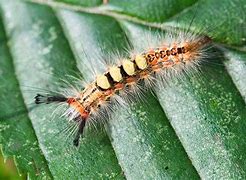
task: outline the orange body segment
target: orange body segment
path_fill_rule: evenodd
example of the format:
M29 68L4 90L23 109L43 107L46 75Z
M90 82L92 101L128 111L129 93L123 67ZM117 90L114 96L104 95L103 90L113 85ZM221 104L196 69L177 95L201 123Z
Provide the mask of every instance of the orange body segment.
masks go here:
M68 98L67 103L78 112L79 112L79 113L84 120L86 120L89 115L89 114L81 104L81 103L74 98Z

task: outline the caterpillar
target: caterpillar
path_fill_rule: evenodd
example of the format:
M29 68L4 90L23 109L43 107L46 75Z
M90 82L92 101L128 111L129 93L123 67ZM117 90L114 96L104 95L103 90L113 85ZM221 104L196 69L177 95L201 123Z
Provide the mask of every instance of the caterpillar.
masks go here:
M159 39L160 44L150 49L146 49L139 53L132 54L131 56L124 58L119 58L119 64L109 66L107 72L95 76L97 77L82 90L77 92L74 96L62 94L63 95L37 94L35 97L35 104L41 104L60 103L69 105L66 111L64 114L69 120L77 123L78 128L73 141L74 146L79 146L80 139L83 134L85 126L90 122L103 118L108 118L107 114L111 114L112 108L115 104L122 105L125 103L123 96L138 97L133 94L140 89L137 89L139 85L147 87L151 84L155 84L162 83L162 79L167 80L167 76L178 76L179 73L184 73L190 69L188 68L196 68L204 57L206 57L206 52L212 41L210 37L203 35L198 35L185 32L181 32L176 35L168 33L165 37Z
M30 128L21 126L22 121L18 118L14 121L9 121L10 127L6 132L8 144L2 147L8 150L16 149L20 151L17 155L19 162L38 169L41 175L45 172L40 167L37 155L32 153L32 147L26 145L34 142L36 146L40 147L54 178L66 177L79 179L85 177L99 177L107 179L117 177L120 172L128 179L180 177L197 175L201 177L230 177L243 176L243 150L245 146L243 139L244 111L241 104L234 86L225 86L231 82L230 78L222 68L209 69L218 73L205 73L214 77L207 81L203 77L186 79L181 75L185 74L189 75L196 71L207 67L199 64L205 60L209 64L215 62L209 58L215 54L206 51L215 41L222 42L231 36L218 31L224 38L217 41L214 34L208 32L207 24L217 17L221 23L221 17L226 17L222 12L227 12L222 5L222 11L201 12L199 17L207 17L208 22L201 18L201 25L207 37L200 34L195 35L191 33L199 30L199 25L185 29L190 32L176 31L176 26L183 25L176 18L170 23L171 33L163 37L153 29L153 37L148 38L141 30L148 31L148 27L117 19L118 24L114 23L113 18L102 17L86 14L82 14L61 10L56 14L60 19L59 23L54 23L53 16L43 10L39 13L38 8L28 11L33 5L21 7L8 5L5 9L6 14L5 21L16 73L25 102L25 106L30 107L29 103L36 94L38 107L27 115ZM91 79L85 88L82 83L68 82L78 87L75 94L60 91L57 95L51 92L41 93L43 89L62 88L61 84L56 84L56 78L65 79L70 71L78 72L76 66L80 68L84 80ZM96 90L103 94L109 90L113 90L109 97L96 106L89 105L90 111L87 117L83 119L78 108L67 99L74 100L87 111L80 97L86 89L89 94L88 100L92 101L93 93L88 91L93 89L90 85L96 86ZM146 101L131 105L130 99L138 100L142 98L137 96L146 87L154 88L166 82L174 82L174 86L161 88L156 92L157 100L152 96L144 96ZM113 116L105 126L110 125L106 135L100 133L97 137L92 136L97 133L93 130L90 137L81 139L86 135L87 128L96 120L96 125L107 119L108 114ZM115 63L107 66L104 70L99 72L99 64L100 57L92 57L98 54L103 50L113 56L105 59L108 63L112 59ZM110 68L122 69L119 80L123 84L123 88L116 92L115 87L117 79L110 81ZM8 99L4 94L1 103L5 97L7 108L2 109L12 110L17 114L16 108L15 93L9 93ZM148 62L146 54L154 54L155 50L159 56L161 51L167 60L159 64ZM127 45L124 36L135 46L127 52L134 55L126 55L119 57L115 51L121 52ZM79 146L78 152L74 146L70 151L64 151L63 140L74 140L74 145ZM134 75L129 75L123 65L126 60L134 63ZM110 83L109 89L103 89L96 77L102 75L108 77L103 85ZM65 115L70 122L64 122L62 117L53 120L51 113L55 113L59 116ZM90 65L95 65L97 72L95 76L87 70ZM61 103L68 110L59 112L50 107L59 107ZM140 69L141 65L136 64L138 56L145 58L142 64L145 69ZM152 42L144 48L135 48L142 45L140 39ZM185 87L171 80L176 76L183 82ZM63 135L75 136L71 139L67 136L67 139L56 137L58 132ZM25 93L25 87L35 88L35 93L31 92ZM146 77L140 78L141 71L147 71ZM29 138L31 133L37 136L37 141ZM2 92L13 92L11 86ZM125 81L130 77L135 80L131 83ZM108 156L116 156L115 160L110 161ZM23 19L27 19L25 27L21 23ZM163 58L154 55L155 59L162 61ZM190 22L189 18L183 24L188 26ZM111 107L117 108L117 112L112 112ZM198 44L192 48L186 48L192 44ZM235 6L230 6L227 10L231 10ZM157 38L158 44L152 44ZM216 10L221 5L213 6ZM240 10L240 5L233 9ZM114 170L119 163L119 170ZM171 50L180 54L170 53ZM167 11L170 6L164 6ZM232 18L226 18L228 23ZM32 31L27 35L26 30ZM120 27L114 31L114 27ZM229 22L226 26L231 27ZM84 57L83 51L88 58ZM7 80L6 84L11 85ZM22 154L22 159L18 154Z

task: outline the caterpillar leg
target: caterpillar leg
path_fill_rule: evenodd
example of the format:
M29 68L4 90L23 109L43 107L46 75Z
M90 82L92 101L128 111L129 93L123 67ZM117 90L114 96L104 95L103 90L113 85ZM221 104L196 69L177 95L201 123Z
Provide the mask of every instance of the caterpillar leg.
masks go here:
M79 128L75 137L73 141L73 145L77 147L78 147L80 138L83 133L83 132L85 125L86 121L87 120L83 119L78 123L80 123L79 126Z

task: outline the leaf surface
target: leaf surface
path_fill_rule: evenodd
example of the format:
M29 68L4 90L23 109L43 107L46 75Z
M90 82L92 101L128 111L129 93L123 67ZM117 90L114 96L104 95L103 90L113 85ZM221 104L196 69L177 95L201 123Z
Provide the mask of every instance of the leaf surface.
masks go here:
M9 78L0 89L2 95L8 88L19 93L20 98L8 103L9 97L1 105L1 109L10 109L16 101L25 110L22 95L27 108L37 92L25 92L25 87L34 87L42 89L57 88L59 79L66 79L66 74L82 74L83 78L89 80L94 80L93 68L102 73L106 68L100 59L113 60L108 58L111 53L123 53L129 41L133 46L141 46L142 38L144 33L150 33L149 27L161 29L180 27L202 32L213 37L218 45L231 46L242 51L223 48L221 56L214 56L218 62L224 62L224 66L212 66L208 63L201 66L202 74L182 78L182 80L174 80L167 86L156 90L157 98L148 92L144 100L119 109L108 122L106 126L107 132L90 132L81 142L80 149L71 148L65 149L66 140L56 134L68 125L66 120L57 116L53 119L51 115L55 107L49 106L36 108L24 116L29 129L22 137L27 137L23 142L29 140L34 143L36 136L42 153L34 151L43 173L56 179L64 178L143 179L157 178L180 179L219 178L237 179L246 177L245 150L244 131L246 127L245 88L245 53L242 48L245 43L245 2L241 0L215 2L211 0L205 1L170 1L159 0L138 2L134 1L119 1L113 0L99 7L85 8L89 6L95 6L103 3L98 1L79 3L79 1L58 1L52 2L34 0L38 3L0 1L2 17L9 40L8 49L5 35L3 33L3 53L8 55L1 55L4 61L3 67L9 67ZM7 141L13 141L15 145L19 139L13 136L9 137L9 129L5 130L7 126L14 126L15 122L22 123L17 117L10 121L2 122L1 143L4 147L3 152L8 155L16 155L20 151L12 152L8 149ZM33 176L35 171L30 167L26 167L24 161L17 166ZM29 152L24 153L27 158L33 157ZM19 127L26 129L23 124ZM9 80L14 87L10 87ZM191 22L195 14L195 20ZM51 7L41 5L42 3Z

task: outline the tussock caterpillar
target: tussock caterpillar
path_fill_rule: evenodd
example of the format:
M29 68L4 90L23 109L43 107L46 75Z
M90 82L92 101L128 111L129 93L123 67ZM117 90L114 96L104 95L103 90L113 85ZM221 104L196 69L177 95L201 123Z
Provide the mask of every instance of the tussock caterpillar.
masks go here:
M55 94L38 93L35 98L35 104L41 104L58 103L62 105L68 105L68 109L64 114L71 121L77 122L77 133L73 144L77 146L79 143L79 139L86 125L101 118L108 119L107 115L111 113L113 106L117 107L117 104L124 107L132 97L138 98L139 91L154 87L172 80L172 78L178 77L183 74L190 74L198 69L200 63L209 56L212 56L206 51L212 46L212 39L208 36L204 35L203 32L194 33L190 30L193 20L192 18L189 27L185 29L176 30L173 28L163 36L157 33L151 38L147 35L143 34L143 39L147 39L147 43L141 48L136 47L132 48L125 47L128 49L128 55L120 56L116 53L110 56L117 63L111 63L105 71L97 74L92 79L85 87L81 84L75 84L76 88ZM109 58L107 61L111 61Z
M104 119L109 117L114 108L128 104L130 99L138 98L138 92L153 87L170 80L174 77L180 74L194 70L198 67L201 62L207 55L207 49L211 46L212 40L209 36L195 34L185 31L180 31L173 33L167 33L163 36L157 35L156 43L149 48L129 50L129 56L121 57L112 54L111 57L115 57L118 63L109 65L107 70L103 73L95 75L95 79L91 82L87 84L83 90L79 90L71 95L67 93L59 95L43 94L37 94L35 98L35 104L47 104L54 103L67 104L68 108L64 114L69 120L77 123L77 131L73 143L75 146L79 146L79 140L83 132L86 125L99 119ZM152 38L152 45L154 40Z
M173 77L178 77L183 74L192 74L193 71L197 71L200 63L206 58L212 55L208 53L208 49L212 46L212 40L209 36L203 35L203 31L201 31L196 34L191 32L190 29L193 20L191 20L189 27L184 30L178 30L172 29L163 36L159 33L155 33L154 37L150 37L146 34L142 34L142 39L147 39L145 44L140 48L137 47L129 50L128 55L121 57L116 53L106 60L115 62L105 66L107 66L107 70L100 73L96 73L89 84L82 91L78 90L73 97L66 94L62 96L54 97L55 101L70 105L66 113L65 113L71 121L78 122L78 128L74 144L78 145L80 137L86 124L96 121L99 119L108 119L107 115L112 113L113 106L125 106L132 97L139 98L138 92L150 87L154 87L172 80ZM53 96L38 94L36 97L36 103L52 103ZM58 100L62 98L62 102Z
M220 145L215 143L222 141L220 134L223 127L216 124L225 122L227 115L233 111L234 116L227 121L232 122L237 113L235 109L239 106L230 106L235 100L230 101L230 91L214 90L214 87L223 87L223 74L211 74L215 83L198 87L199 82L205 82L202 74L196 73L201 69L206 69L206 65L214 63L209 49L214 45L214 35L209 30L199 31L199 26L192 26L192 18L175 28L179 21L164 25L163 29L169 26L171 31L157 32L142 28L139 24L122 20L116 20L119 24L113 22L111 17L101 23L100 18L87 14L71 12L62 9L55 12L62 27L54 28L54 20L35 15L37 11L28 14L28 8L19 8L27 13L30 25L29 34L18 22L21 13L5 18L9 34L14 64L17 73L25 103L29 108L28 103L36 94L36 101L38 108L28 114L32 123L30 127L34 129L38 139L38 144L41 148L52 170L55 164L63 163L64 170L62 175L74 176L89 172L92 168L86 163L86 159L93 159L92 166L100 164L111 172L111 168L105 167L104 164L115 164L107 161L108 149L113 149L127 178L134 173L141 176L141 171L153 175L168 173L172 171L174 166L168 162L178 162L176 168L182 171L184 166L179 166L179 162L187 159L186 164L193 166L197 169L202 178L214 176L214 171L204 172L204 162L217 171L221 166L233 168L230 162L224 163L228 159ZM82 139L81 136L86 135L86 129L109 119L109 128L108 135L103 135L93 138L94 130L91 137ZM83 76L76 82L68 80L69 87L63 88L53 77L65 79L71 69L78 73L76 66L85 66L80 69ZM74 145L81 145L78 152L74 149L68 152L62 151L64 140L74 141ZM23 86L29 86L45 89L56 87L56 92L44 92L40 89L28 94L23 91ZM157 91L158 101L153 96L144 96L143 91L159 89L162 94ZM212 103L220 106L222 117L214 117L218 109L209 107ZM182 88L181 84L171 84L176 77L187 84L187 89ZM119 34L126 36L129 41L129 46L125 43L120 47L121 42L126 42L117 39ZM195 99L200 97L194 89L204 91L204 101ZM141 100L146 99L136 106L132 107L132 100ZM205 149L210 156L205 159L193 158L203 156ZM62 135L69 135L65 138L54 137L59 130ZM184 143L184 153L178 156L176 150L181 149ZM214 124L218 128L211 132L209 128ZM191 77L192 73L201 75L197 78ZM219 97L223 95L229 101L223 101ZM23 33L13 30L15 27L20 28ZM186 77L196 83L190 85ZM116 24L116 28L122 26L122 30L116 29L111 28ZM184 171L182 175L191 175L188 171ZM102 154L105 144L109 147ZM112 37L104 35L107 30ZM68 56L70 47L72 51L72 56ZM39 41L47 36L48 41ZM186 24L187 28L181 29L182 25ZM227 137L233 133L223 133ZM67 116L69 122L64 118L59 116ZM100 56L102 51L106 54L105 56ZM193 102L189 102L189 98L194 98ZM213 71L217 71L219 68L214 67ZM29 131L26 128L19 132ZM120 53L126 49L125 55ZM14 124L14 128L18 128L18 124ZM139 169L139 164L142 164L143 168ZM52 118L52 113L58 115ZM90 58L83 57L83 53ZM217 161L218 154L221 160ZM61 39L69 41L64 43ZM69 62L74 64L69 67ZM13 100L12 95L8 100ZM157 164L160 169L155 169ZM9 109L15 109L13 105ZM130 110L129 114L124 110ZM224 174L224 168L220 170ZM148 33L143 33L143 29ZM57 106L57 110L52 109ZM38 46L32 46L38 43Z

